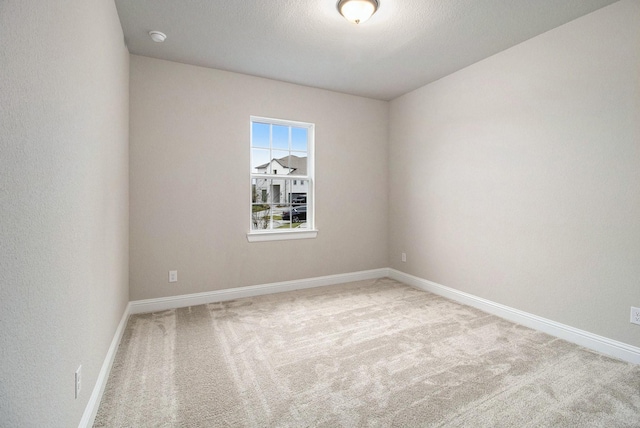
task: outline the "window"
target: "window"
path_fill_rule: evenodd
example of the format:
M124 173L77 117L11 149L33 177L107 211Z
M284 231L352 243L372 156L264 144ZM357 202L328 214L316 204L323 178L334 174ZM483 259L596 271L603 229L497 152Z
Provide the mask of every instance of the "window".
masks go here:
M251 199L250 230L247 236L249 241L313 238L317 235L314 225L314 164L313 160L314 136L314 124L252 116L250 134L251 166Z

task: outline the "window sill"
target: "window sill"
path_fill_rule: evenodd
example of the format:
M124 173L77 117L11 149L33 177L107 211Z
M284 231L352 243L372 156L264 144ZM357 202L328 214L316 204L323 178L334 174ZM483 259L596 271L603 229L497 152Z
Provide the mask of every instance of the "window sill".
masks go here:
M274 241L287 240L308 239L312 239L317 237L318 230L306 230L302 231L280 231L258 232L251 232L247 233L247 240L250 242L257 242Z

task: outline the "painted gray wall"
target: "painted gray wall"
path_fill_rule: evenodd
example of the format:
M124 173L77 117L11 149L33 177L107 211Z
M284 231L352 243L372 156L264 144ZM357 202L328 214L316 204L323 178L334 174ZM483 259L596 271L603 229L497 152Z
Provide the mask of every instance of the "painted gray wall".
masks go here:
M48 2L36 0L2 0L0 7L0 326L0 427L77 427L128 299L128 55L113 0L71 0L63 2ZM74 372L81 363L83 376L81 396L74 400Z
M243 75L131 55L130 212L130 291L132 300L161 297L365 270L386 267L388 263L387 216L387 181L388 103L379 101ZM253 243L247 242L250 198L249 124L251 115L316 123L316 226L319 231L317 239ZM178 270L178 283L168 283L168 270Z
M640 347L640 328L629 323L630 306L640 306L640 30L640 1L624 0L537 37L393 101L390 110L390 266L428 280L613 339ZM407 251L407 263L400 263L400 252Z

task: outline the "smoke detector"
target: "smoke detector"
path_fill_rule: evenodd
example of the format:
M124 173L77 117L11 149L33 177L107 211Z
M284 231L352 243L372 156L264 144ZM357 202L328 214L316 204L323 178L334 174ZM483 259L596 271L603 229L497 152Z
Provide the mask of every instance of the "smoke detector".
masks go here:
M158 31L150 31L148 34L154 42L161 43L165 41L166 37L167 36L163 33Z

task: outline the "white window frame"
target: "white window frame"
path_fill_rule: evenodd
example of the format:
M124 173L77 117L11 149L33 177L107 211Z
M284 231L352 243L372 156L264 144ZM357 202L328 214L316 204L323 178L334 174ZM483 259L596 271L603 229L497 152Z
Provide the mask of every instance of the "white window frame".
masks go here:
M249 143L250 157L250 162L249 169L250 175L248 196L249 194L249 211L248 215L249 227L249 232L247 232L247 240L250 242L256 242L304 239L316 238L318 231L315 227L315 161L314 157L315 153L315 124L311 123L255 116L250 116L250 139ZM253 122L301 128L307 128L307 175L296 175L295 180L308 180L307 205L307 228L303 229L282 229L260 230L252 230L252 207L253 179L283 179L283 175L269 174L257 174L253 172L253 150L251 150L253 139ZM288 179L293 182L293 178Z

